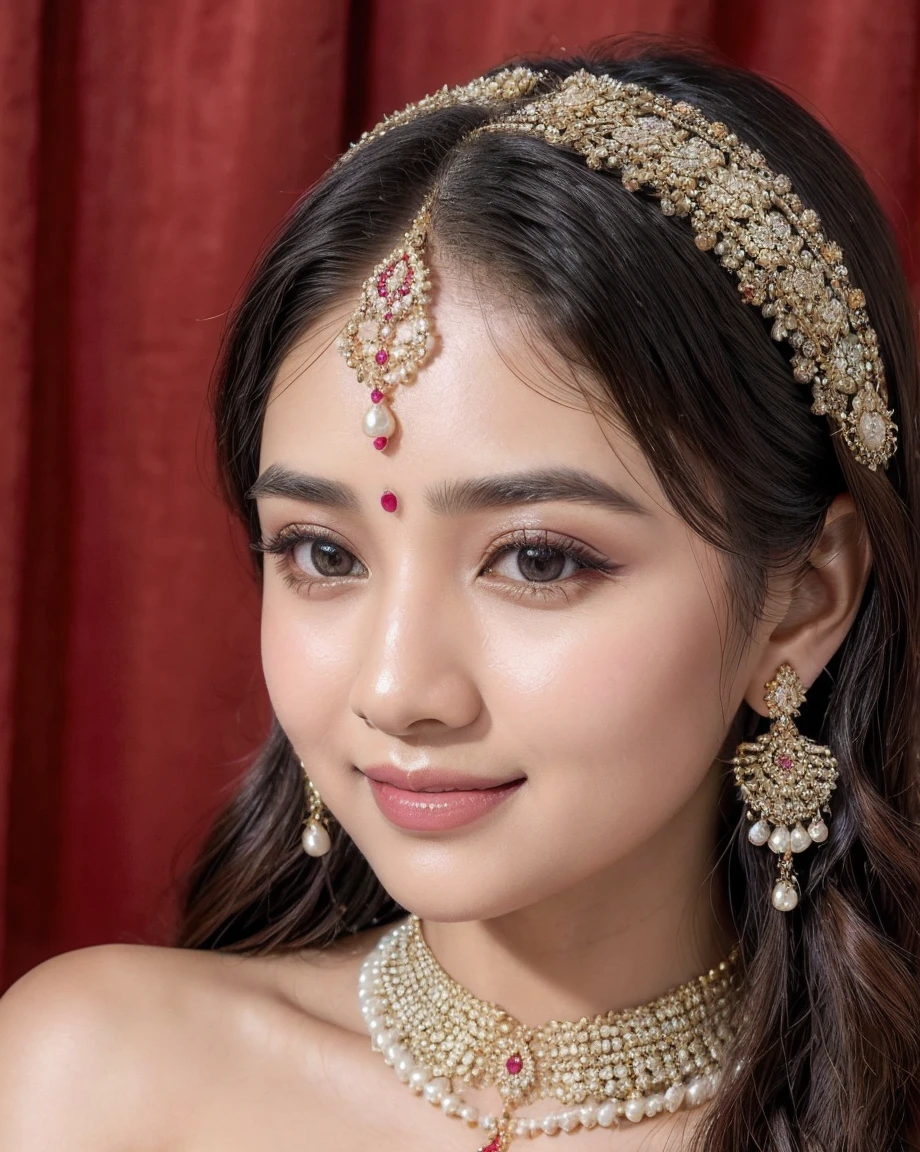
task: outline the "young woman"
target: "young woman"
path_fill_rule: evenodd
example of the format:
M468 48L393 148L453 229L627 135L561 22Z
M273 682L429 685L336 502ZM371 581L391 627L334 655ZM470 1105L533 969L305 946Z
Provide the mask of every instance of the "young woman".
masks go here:
M0 1004L0 1148L201 1152L498 1150L547 1135L578 1148L888 1152L917 1139L920 1048L918 753L920 678L918 375L911 302L880 209L842 149L802 110L759 78L685 56L648 52L622 59L533 59L428 98L383 122L345 155L295 209L262 261L228 331L216 401L219 450L229 497L248 526L263 580L263 665L277 725L189 877L176 949L106 946L60 956L26 975Z

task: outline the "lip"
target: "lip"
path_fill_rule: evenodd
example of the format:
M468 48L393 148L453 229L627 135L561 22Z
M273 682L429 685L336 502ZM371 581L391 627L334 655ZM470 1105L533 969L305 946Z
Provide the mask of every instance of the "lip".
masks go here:
M411 773L411 788L404 786L410 782L410 774L389 766L377 766L364 770L373 796L381 813L393 824L404 829L418 831L442 831L466 825L486 815L512 796L525 781L525 777L494 783L475 778L467 774L421 769ZM445 790L425 791L426 788L441 788Z

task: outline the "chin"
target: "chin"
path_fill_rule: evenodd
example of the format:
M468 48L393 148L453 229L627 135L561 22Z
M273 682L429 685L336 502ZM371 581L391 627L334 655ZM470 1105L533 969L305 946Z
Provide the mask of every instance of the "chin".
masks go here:
M559 874L545 877L546 885L539 885L539 877L521 876L520 871L502 864L503 854L501 848L495 848L489 860L479 859L478 865L468 866L460 859L448 860L440 852L434 857L409 859L390 852L379 868L371 855L368 859L380 882L392 898L409 911L426 920L444 923L487 920L512 913L546 899L559 891Z

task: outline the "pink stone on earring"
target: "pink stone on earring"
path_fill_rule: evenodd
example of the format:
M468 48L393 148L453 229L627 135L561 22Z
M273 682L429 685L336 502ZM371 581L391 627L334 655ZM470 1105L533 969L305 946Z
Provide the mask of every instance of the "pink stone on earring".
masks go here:
M373 444L376 450L381 450L385 449L388 442L388 437L384 436L379 436L374 438Z
M381 497L380 502L384 510L391 513L396 511L398 504L397 498L391 491L385 491Z

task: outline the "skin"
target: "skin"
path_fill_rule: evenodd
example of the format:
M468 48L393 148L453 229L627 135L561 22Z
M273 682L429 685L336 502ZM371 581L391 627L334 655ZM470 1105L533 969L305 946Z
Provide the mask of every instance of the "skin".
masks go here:
M713 965L733 943L714 846L718 783L738 739L737 720L743 701L764 715L763 685L786 660L809 686L843 640L857 609L872 561L849 495L836 499L807 567L774 577L763 615L730 659L725 653L730 602L720 557L673 513L639 450L614 422L599 422L574 395L564 401L530 385L553 361L495 301L483 311L469 280L447 272L437 279L432 308L439 340L414 386L400 389L394 405L402 431L383 455L360 432L367 395L334 347L351 302L306 334L278 373L264 424L260 472L276 466L350 485L355 505L350 511L277 494L258 497L264 537L323 529L338 541L339 576L320 576L309 540L284 556L266 555L262 636L264 672L276 714L334 817L344 825L392 896L423 918L425 935L443 966L467 987L532 1024L641 1003ZM0 1146L19 1149L304 1149L474 1149L485 1140L414 1099L368 1044L354 994L358 965L380 933L375 929L322 954L246 959L119 944L81 950L39 965L0 1001ZM492 781L527 775L523 788L485 818L447 833L406 832L384 819L359 768L382 763L462 769ZM430 494L455 481L542 468L581 469L620 490L642 507L639 512L558 500L445 514ZM679 1149L699 1116L684 1112L625 1128L578 1133L580 1149ZM569 557L556 580L533 588L519 550L543 537L550 547L578 540L611 570L583 570ZM378 504L384 487L398 494L400 508L390 516ZM498 1096L467 1094L493 1108Z

